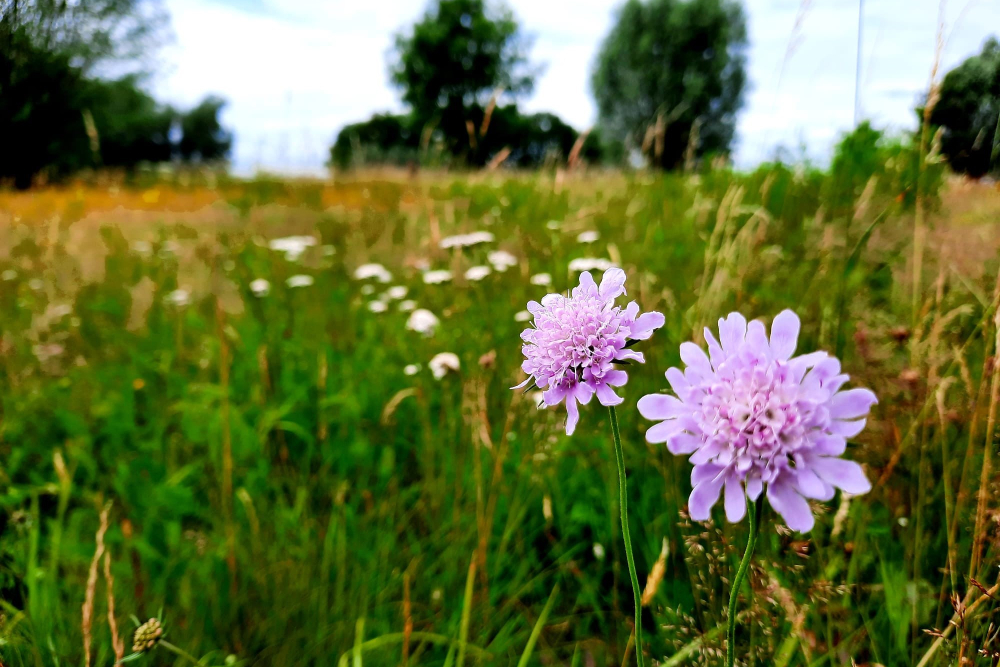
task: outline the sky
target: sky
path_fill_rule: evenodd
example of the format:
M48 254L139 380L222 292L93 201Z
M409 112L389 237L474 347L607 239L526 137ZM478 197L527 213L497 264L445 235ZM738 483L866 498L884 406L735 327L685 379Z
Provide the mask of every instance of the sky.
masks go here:
M222 119L235 133L232 164L236 172L322 173L330 145L341 127L379 112L404 110L398 92L389 85L387 69L394 34L411 26L428 8L425 0L163 0L171 16L173 39L163 53L165 65L155 80L154 93L164 101L189 106L213 92L230 101ZM734 157L737 166L749 167L774 156L780 146L787 154L823 164L839 136L853 126L855 114L855 82L859 0L745 0L749 38L749 87L739 121ZM865 0L860 86L861 116L895 132L916 126L913 108L929 86L939 32L944 37L939 59L942 73L978 52L988 35L1000 35L1000 0ZM590 88L590 75L600 43L611 27L619 0L506 0L525 31L535 39L530 58L544 67L532 95L520 103L526 111L552 111L580 130L593 126L597 114Z

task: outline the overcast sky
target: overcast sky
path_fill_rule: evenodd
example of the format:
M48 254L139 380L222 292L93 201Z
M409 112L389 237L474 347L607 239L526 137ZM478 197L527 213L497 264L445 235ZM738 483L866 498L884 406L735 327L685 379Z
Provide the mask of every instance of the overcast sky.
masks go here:
M393 33L413 23L427 8L426 0L164 0L171 14L174 40L165 53L166 64L154 87L158 97L185 106L214 91L230 101L223 120L235 131L233 166L243 173L258 168L289 172L317 172L326 160L330 143L342 125L367 118L373 112L403 110L397 93L388 85L387 60ZM840 133L853 126L858 0L745 0L749 24L749 91L740 118L735 156L738 164L747 167L772 156L780 144L797 156L802 146L813 160L823 161ZM938 0L865 0L861 88L862 114L881 126L897 129L914 127L913 106L927 87L934 58L941 4ZM596 52L612 23L617 0L508 0L523 28L535 38L531 58L545 66L532 96L522 104L529 111L553 111L580 130L592 125L597 116L588 81ZM1000 0L947 0L943 3L944 35L942 66L946 70L978 51L987 36L1000 33Z

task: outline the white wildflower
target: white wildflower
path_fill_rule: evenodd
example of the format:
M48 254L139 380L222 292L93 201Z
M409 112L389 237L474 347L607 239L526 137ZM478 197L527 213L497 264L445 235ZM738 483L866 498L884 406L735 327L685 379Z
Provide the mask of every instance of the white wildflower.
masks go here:
M359 266L354 273L354 279L361 280L374 279L383 284L391 282L392 276L390 272L383 266L377 263L369 263Z
M441 321L431 311L421 308L413 311L409 317L406 324L407 329L413 330L426 336L432 335Z
M456 247L460 248L494 241L494 235L486 231L471 232L473 233L449 236L442 239L439 244L440 248L445 249Z
M415 310L417 305L415 300L405 300L400 302L399 306L399 310L403 312L409 312Z
M614 266L609 260L601 258L578 258L573 260L569 264L569 270L578 272L595 270L600 271L606 271Z
M291 262L295 262L300 258L307 248L317 245L317 239L311 236L299 235L273 239L269 241L268 246L271 250L284 253L287 260Z
M420 371L421 367L419 364L409 364L404 367L403 371L405 375L410 376L416 375Z
M500 272L504 272L507 268L515 266L518 264L518 260L515 256L508 252L503 250L496 250L498 251L493 251L488 254L488 261L493 265L494 269Z
M465 278L470 281L480 281L489 275L492 271L489 266L473 266L466 271L464 275Z
M249 286L252 293L258 297L263 297L268 295L270 291L270 284L268 280L261 278L252 281Z
M386 296L390 299L399 300L404 299L408 292L407 287L403 286L394 286L389 288L386 292Z
M170 304L177 307L183 307L189 305L191 301L191 296L189 291L185 289L176 289L166 296L166 301Z
M423 274L423 282L426 284L439 284L450 281L452 278L452 273L447 270L431 270Z
M534 275L530 278L530 282L532 285L543 286L547 286L551 285L552 281L551 275L548 273L541 273Z
M456 354L449 352L444 352L436 355L429 361L429 367L435 379L440 380L451 371L458 372L460 368L460 361Z
M314 284L313 276L301 274L290 276L286 281L286 285L291 288L310 286Z
M388 307L384 302L380 301L373 301L368 303L368 308L371 312L376 313L382 313L387 311Z
M590 230L580 233L577 237L577 241L580 243L592 243L596 242L599 238L599 233L596 231Z

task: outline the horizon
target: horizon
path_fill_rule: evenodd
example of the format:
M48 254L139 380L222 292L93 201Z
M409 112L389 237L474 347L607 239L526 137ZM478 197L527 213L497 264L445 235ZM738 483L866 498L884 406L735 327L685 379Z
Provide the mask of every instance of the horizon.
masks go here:
M157 97L173 104L191 104L210 92L228 99L222 121L235 135L230 165L235 173L315 174L324 172L329 148L342 126L369 118L374 113L406 111L388 79L388 58L395 33L410 27L427 9L426 1L389 0L366 6L329 5L313 0L225 0L166 0L174 39L164 50L165 68L151 86ZM747 87L732 154L735 166L748 169L779 154L824 165L837 138L853 127L858 18L858 0L750 0L744 3L748 30ZM938 77L981 49L984 40L1000 31L1000 0L969 0L961 3L926 0L866 2L859 87L861 118L893 133L916 127L915 107L928 88L938 32L939 7L943 7L944 31ZM528 112L553 112L581 132L598 119L589 81L593 60L621 2L555 0L545 3L514 0L508 3L524 32L534 38L529 60L543 66L532 94L518 99L518 106ZM299 63L327 63L320 73ZM217 25L230 27L220 38Z

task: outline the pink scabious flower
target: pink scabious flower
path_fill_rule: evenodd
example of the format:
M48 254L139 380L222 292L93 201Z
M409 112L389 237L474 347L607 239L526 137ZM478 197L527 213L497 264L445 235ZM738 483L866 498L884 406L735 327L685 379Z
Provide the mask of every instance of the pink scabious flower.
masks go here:
M793 357L800 329L800 319L788 309L774 318L769 339L763 325L734 312L719 322L720 344L706 327L705 333L709 354L690 341L681 345L680 352L686 371L671 367L665 374L676 396L661 394L646 395L637 402L640 413L649 420L663 420L648 429L645 436L650 443L665 443L672 454L691 455L693 490L688 501L692 520L706 521L723 488L726 514L729 522L740 522L746 511L745 496L756 502L765 488L768 502L794 531L809 532L815 523L807 499L830 500L836 487L853 494L865 493L872 488L859 463L841 458L847 441L864 429L868 412L877 399L869 389L840 390L848 380L837 359L822 351Z
M514 389L533 383L542 390L544 407L556 406L565 399L567 413L566 434L572 435L580 417L577 402L587 404L595 393L603 406L615 406L623 401L612 388L627 383L627 373L615 365L631 361L644 362L643 354L629 348L632 341L648 339L654 330L663 326L665 317L656 311L639 315L639 305L633 301L623 309L615 304L615 300L625 293L625 271L612 267L604 273L599 287L588 271L581 274L579 286L573 288L570 296L547 294L540 303L533 301L526 307L534 318L533 325L522 333L524 360L521 368L530 377Z

